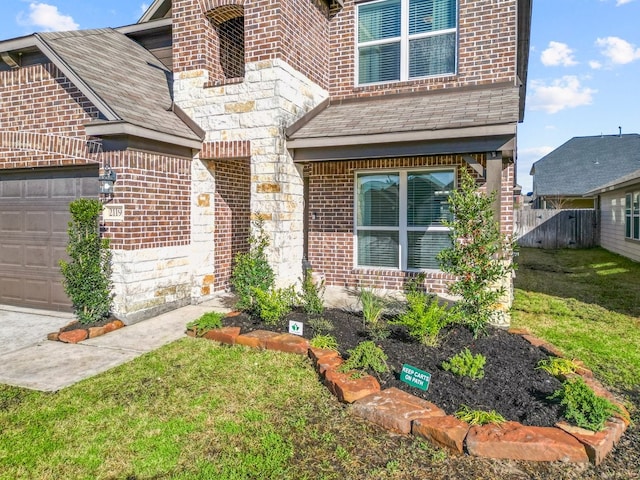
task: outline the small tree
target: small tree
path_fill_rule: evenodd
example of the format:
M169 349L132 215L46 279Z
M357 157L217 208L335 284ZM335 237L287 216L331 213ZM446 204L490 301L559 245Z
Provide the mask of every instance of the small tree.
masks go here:
M238 301L235 307L241 310L252 310L255 306L255 291L256 289L266 292L274 285L275 277L273 270L270 265L267 258L266 250L269 245L269 239L264 229L264 219L258 218L254 223L254 233L251 233L248 239L249 247L249 251L237 254L235 258L235 265L232 273L231 282L234 290L238 297Z
M71 259L69 262L62 259L59 263L63 276L63 286L72 303L75 315L80 323L87 324L98 322L110 316L113 296L111 292L111 253L108 239L101 238L99 228L99 219L102 209L102 204L97 199L77 199L70 204L71 220L68 225L68 234L69 238L66 250Z
M453 192L449 200L453 220L446 222L451 231L452 246L441 251L438 257L442 270L456 276L456 281L449 286L450 292L462 296L458 306L463 316L463 322L467 324L476 336L499 314L497 308L500 299L505 293L505 287L499 285L513 270L512 256L513 252L513 244L505 235L501 234L499 224L494 218L492 206L495 198L495 192L489 195L477 191L474 179L467 171L463 170L459 191Z

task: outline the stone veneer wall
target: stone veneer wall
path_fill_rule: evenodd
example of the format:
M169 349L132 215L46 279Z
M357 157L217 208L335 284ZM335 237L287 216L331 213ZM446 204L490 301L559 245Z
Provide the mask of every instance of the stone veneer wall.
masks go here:
M205 157L213 159L238 158L227 146L242 142L250 158L251 172L251 212L253 216L262 215L266 220L265 226L271 240L269 257L276 273L278 285L296 283L300 279L303 248L303 182L301 172L294 164L285 144L283 130L326 98L328 93L282 60L274 59L246 64L244 81L218 86L208 86L208 71L194 70L175 74L174 91L176 103L207 132L210 153Z

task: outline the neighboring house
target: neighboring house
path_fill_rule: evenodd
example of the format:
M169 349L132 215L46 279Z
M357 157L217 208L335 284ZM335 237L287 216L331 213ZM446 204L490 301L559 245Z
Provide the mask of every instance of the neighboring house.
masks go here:
M640 168L640 134L625 134L623 135L605 135L573 138L533 164L530 174L533 176L533 208L571 209L578 208L596 208L595 195L585 195L600 186L613 181Z
M602 247L610 251L640 262L640 168L630 174L624 175L609 183L587 192L587 196L597 196L600 214L600 242Z
M503 233L512 234L516 128L523 119L532 0L506 0L488 3L483 0L286 0L271 3L241 0L155 0L138 24L114 29L38 34L0 42L0 266L0 302L51 308L66 308L56 264L64 249L68 202L79 196L97 196L99 168L111 167L117 174L114 198L106 205L123 207L118 218L104 217L103 228L113 251L116 314L130 322L185 304L203 300L228 288L234 255L246 250L251 218L262 217L271 240L270 259L280 285L299 281L304 260L332 286L401 288L406 278L424 270L428 289L443 293L451 278L439 271L435 255L450 242L442 220L450 218L446 195L455 188L462 168L475 174L482 189L498 192L495 208Z

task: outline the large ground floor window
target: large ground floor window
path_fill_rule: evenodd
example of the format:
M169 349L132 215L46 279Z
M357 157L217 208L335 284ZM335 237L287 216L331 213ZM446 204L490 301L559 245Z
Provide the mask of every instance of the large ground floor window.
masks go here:
M357 267L380 267L407 270L438 269L439 265L436 257L439 252L450 245L449 230L442 222L451 219L448 201L449 195L455 187L455 169L425 169L421 170L402 170L378 172L365 171L356 173L356 202L355 211Z

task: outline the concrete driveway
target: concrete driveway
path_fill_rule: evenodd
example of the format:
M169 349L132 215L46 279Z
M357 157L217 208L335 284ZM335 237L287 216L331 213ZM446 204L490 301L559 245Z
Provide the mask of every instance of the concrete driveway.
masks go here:
M72 321L74 317L71 313L66 313L42 310L38 310L2 305L0 305L0 356L35 345L40 342L46 340L47 334L58 330Z

